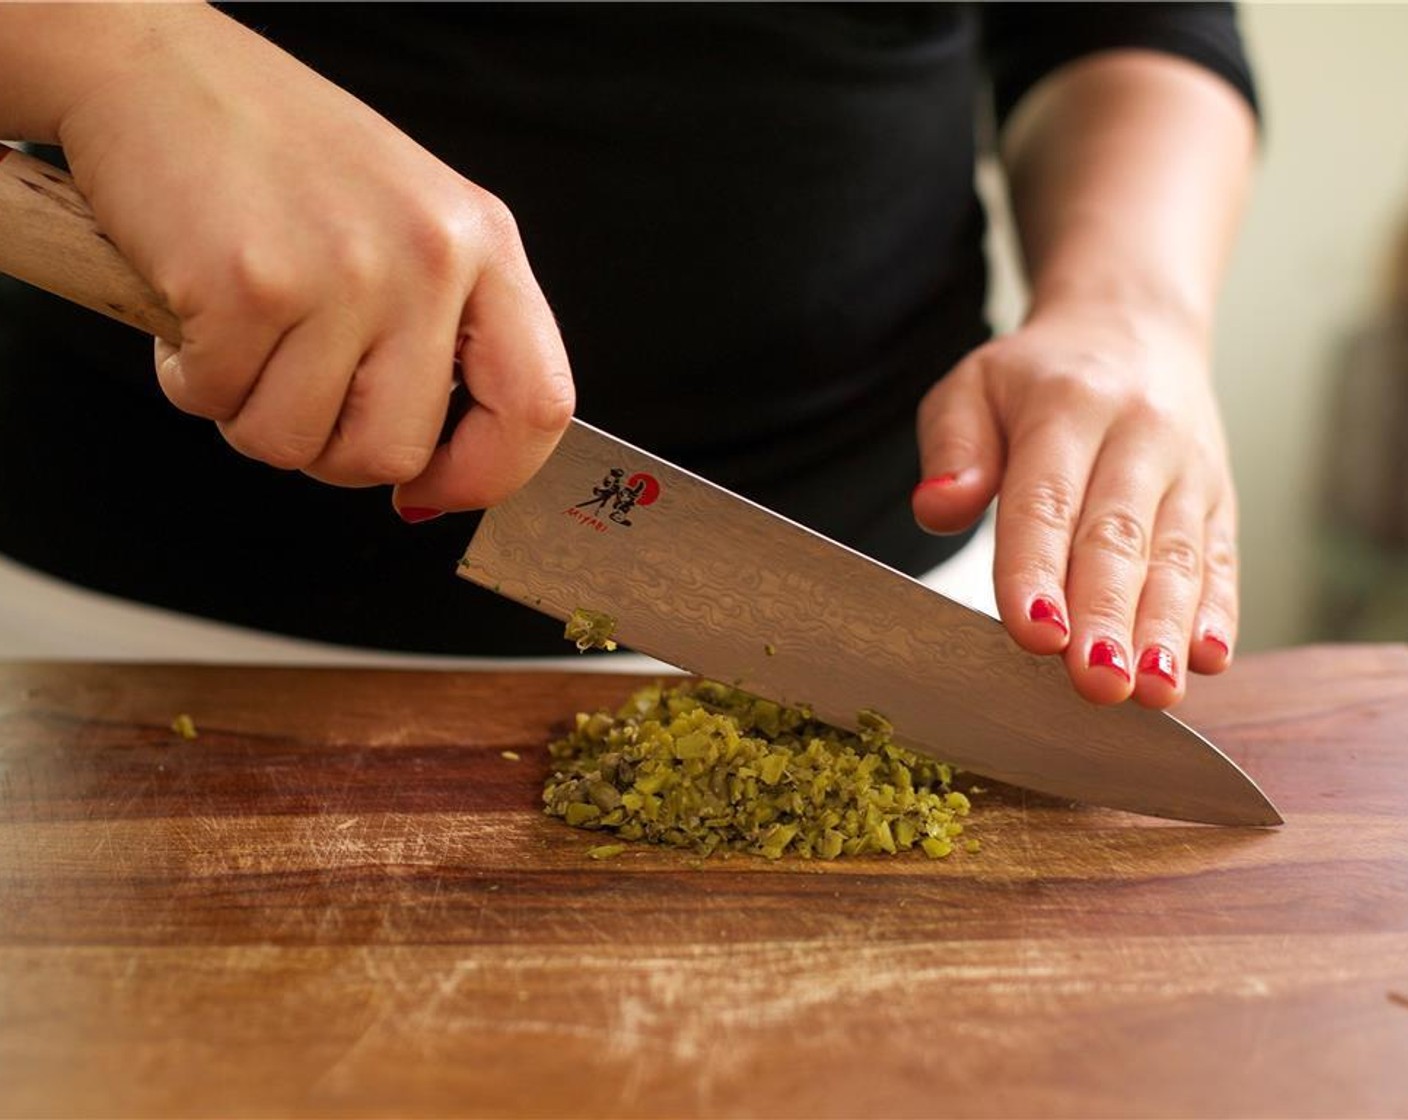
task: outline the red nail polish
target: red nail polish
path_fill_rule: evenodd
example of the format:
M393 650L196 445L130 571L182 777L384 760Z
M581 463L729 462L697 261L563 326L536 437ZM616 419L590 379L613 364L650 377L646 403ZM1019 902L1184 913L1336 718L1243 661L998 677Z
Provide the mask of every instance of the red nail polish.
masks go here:
M1069 631L1068 625L1060 609L1053 600L1044 596L1039 596L1032 601L1029 610L1029 618L1035 622L1046 622L1058 627L1063 635L1067 635Z
M1121 649L1112 642L1105 640L1098 640L1091 645L1087 663L1091 667L1103 667L1108 668L1116 672L1128 682L1129 674L1124 655Z
M915 488L915 493L926 490L935 489L946 489L953 486L958 481L958 475L952 471L921 481Z
M1138 668L1139 672L1160 677L1171 686L1176 688L1178 683L1176 662L1172 652L1161 646L1154 645L1146 648L1139 659Z
M402 507L397 510L400 517L407 522L414 524L430 520L442 516L445 511L426 507Z
M1216 632L1210 630L1204 632L1202 636L1202 640L1207 643L1217 646L1221 651L1225 660L1231 657L1230 643L1226 639Z

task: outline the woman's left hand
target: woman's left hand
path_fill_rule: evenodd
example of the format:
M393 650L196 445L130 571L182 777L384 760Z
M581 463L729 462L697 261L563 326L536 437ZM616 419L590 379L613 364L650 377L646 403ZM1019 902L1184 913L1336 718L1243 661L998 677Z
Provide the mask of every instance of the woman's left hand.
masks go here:
M916 519L931 532L955 532L972 523L997 497L995 588L1000 616L1017 643L1036 654L1062 654L1076 690L1093 703L1111 704L1131 697L1144 706L1165 709L1184 696L1187 672L1218 673L1230 664L1237 623L1236 505L1226 445L1209 373L1205 334L1169 316L1103 301L1038 306L1021 328L974 351L928 392L918 416L923 478L912 497Z

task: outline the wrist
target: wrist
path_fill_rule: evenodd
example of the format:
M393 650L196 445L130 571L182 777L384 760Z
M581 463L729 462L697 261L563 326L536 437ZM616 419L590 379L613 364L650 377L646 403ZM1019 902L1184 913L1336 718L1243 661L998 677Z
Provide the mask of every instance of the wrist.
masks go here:
M203 3L0 5L0 72L6 73L6 90L0 98L0 137L54 144L63 142L66 123L79 106L102 97L127 76L162 67L160 55L171 41L194 25L222 17Z
M1176 334L1200 350L1210 349L1213 323L1212 299L1192 290L1190 285L1179 285L1171 276L1128 268L1116 270L1083 269L1073 274L1054 273L1049 270L1033 282L1027 321L1050 317L1091 319L1123 327L1134 334Z

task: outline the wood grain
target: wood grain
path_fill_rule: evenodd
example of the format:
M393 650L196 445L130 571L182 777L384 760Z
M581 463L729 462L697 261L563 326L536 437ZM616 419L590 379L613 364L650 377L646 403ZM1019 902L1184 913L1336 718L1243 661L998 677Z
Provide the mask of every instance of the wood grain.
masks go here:
M100 229L89 205L67 173L0 142L0 270L35 286L178 345L181 338L179 322Z
M0 1108L4 1116L1384 1116L1408 1114L1408 653L1401 647L1329 647L1249 657L1224 679L1200 682L1181 713L1254 775L1288 819L1278 831L1175 825L996 789L978 801L971 829L985 844L978 856L772 863L743 856L725 860L634 847L612 862L585 858L594 839L538 812L546 742L576 711L614 705L638 681L595 674L496 674L19 664L0 668ZM180 711L193 715L200 737L187 742L169 728Z

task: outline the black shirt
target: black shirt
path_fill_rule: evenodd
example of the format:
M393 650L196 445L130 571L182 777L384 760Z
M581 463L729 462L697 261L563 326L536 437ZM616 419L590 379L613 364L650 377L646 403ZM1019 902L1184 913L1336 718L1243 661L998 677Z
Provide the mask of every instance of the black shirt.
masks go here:
M505 200L516 214L534 270L559 320L576 377L581 417L911 574L925 571L954 551L963 538L929 536L914 526L908 500L919 470L913 416L920 397L958 358L986 338L982 210L974 191L975 123L989 91L999 121L1034 82L1064 62L1104 47L1146 46L1204 63L1254 98L1231 9L1224 5L528 4L232 5L225 9L373 106L438 156ZM149 339L11 282L0 288L0 552L79 584L191 613L296 636L397 650L466 653L563 653L560 625L454 578L454 564L474 530L475 514L406 527L392 514L386 490L338 490L243 459L223 444L213 426L169 407L154 382Z

